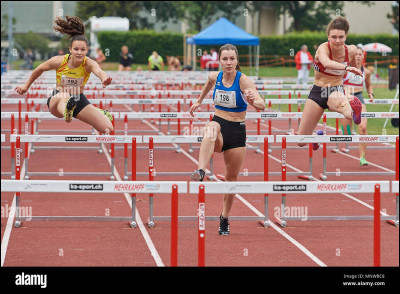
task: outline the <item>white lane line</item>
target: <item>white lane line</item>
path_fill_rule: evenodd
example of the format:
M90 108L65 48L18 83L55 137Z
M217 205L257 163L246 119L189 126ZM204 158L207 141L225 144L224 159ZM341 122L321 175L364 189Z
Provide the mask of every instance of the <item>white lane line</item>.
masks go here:
M1 267L5 266L4 265L7 250L11 233L11 231L13 227L13 222L15 215L16 198L14 193L14 195L13 200L11 205L7 222L4 234L2 239L1 246Z
M9 240L11 236L12 229L14 226L14 219L16 211L16 193L14 193L14 195L7 221L6 227L3 236L1 244L1 267L5 266L4 265L5 260L9 242ZM25 159L21 168L20 177L22 179L24 179L25 175ZM30 142L28 145L28 160L30 157L30 153L32 145Z
M147 231L140 216L139 212L136 207L136 221L142 234L147 245L153 258L158 266L161 267L165 266L152 241L152 240ZM104 153L111 167L111 158L106 147L102 144L103 153ZM128 203L132 210L131 196L128 193L124 193L124 195ZM118 181L122 181L120 176L114 164L114 174L116 178Z
M374 166L381 169L386 171L395 173L395 171L389 169L373 163L369 160L368 159L368 164L372 166ZM340 152L339 153L339 154L352 158L358 161L361 159L359 158L358 158L352 155Z
M306 248L289 235L274 224L272 222L268 221L270 224L272 228L273 228L284 237L298 248L305 254L309 257L316 263L320 266L322 266L326 267L327 265L324 263L314 255ZM253 206L240 195L236 194L235 196L241 201L250 209L254 212L259 216L264 217L264 215ZM198 161L184 150L182 148L181 150L182 154L186 156L193 162L197 165L198 165ZM158 129L152 125L146 120L144 122L149 126L155 130L158 131ZM177 148L178 148L178 144L171 144L173 145ZM206 170L207 173L210 172L207 168ZM129 106L127 108L133 111ZM218 178L217 181L221 181Z

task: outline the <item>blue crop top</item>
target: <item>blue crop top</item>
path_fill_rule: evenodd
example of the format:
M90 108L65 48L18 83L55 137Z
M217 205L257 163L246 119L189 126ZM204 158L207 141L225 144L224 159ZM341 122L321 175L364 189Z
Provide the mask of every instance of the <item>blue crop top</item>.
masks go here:
M231 87L227 88L222 84L223 71L221 71L217 78L216 84L213 95L213 99L215 104L215 108L218 109L230 112L242 112L247 110L248 103L244 95L241 91L239 81L241 76L241 72L237 71L234 83Z

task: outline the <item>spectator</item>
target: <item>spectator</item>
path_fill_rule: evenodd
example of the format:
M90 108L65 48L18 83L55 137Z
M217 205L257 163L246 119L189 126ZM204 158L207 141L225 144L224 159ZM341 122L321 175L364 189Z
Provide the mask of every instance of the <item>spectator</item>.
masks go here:
M219 67L218 56L218 54L215 48L213 48L210 50L211 56L211 60L207 63L209 64L208 69L211 71L217 71Z
M201 69L204 70L208 70L207 65L207 64L211 59L212 58L210 54L209 55L207 51L203 51L203 54L200 60Z
M35 59L31 49L27 49L24 57L25 63L21 65L21 67L19 68L23 69L32 70L33 68L33 61L35 61Z
M297 84L301 84L306 85L308 84L309 72L313 59L311 55L308 51L308 49L307 45L302 45L300 51L298 51L295 57L296 68L298 71L298 75Z
M95 59L98 64L99 64L100 68L102 68L102 62L106 60L106 58L101 48L97 48L97 55L96 59Z
M189 65L187 65L183 67L182 71L191 71L194 69Z
M164 70L164 64L163 59L161 56L160 57L156 51L153 51L152 55L148 57L148 69L151 70L155 71Z
M128 47L125 45L121 47L120 58L120 63L118 69L118 71L129 71L131 70L131 66L133 62L133 56L130 52L129 54Z
M181 65L179 59L177 57L171 56L167 56L168 70L171 71L179 71L181 69Z

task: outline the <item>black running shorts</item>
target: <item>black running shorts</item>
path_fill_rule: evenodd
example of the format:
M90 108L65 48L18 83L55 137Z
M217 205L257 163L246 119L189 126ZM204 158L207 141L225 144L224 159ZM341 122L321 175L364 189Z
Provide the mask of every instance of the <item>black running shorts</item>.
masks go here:
M228 121L220 117L214 115L212 121L218 122L220 124L222 137L223 137L223 142L222 151L240 147L246 147L246 129L245 122L234 122Z
M74 111L73 113L73 117L77 118L76 117L83 108L90 104L91 104L84 94L82 93L78 95L70 95L74 97L74 98L77 102L77 106ZM49 107L50 101L52 97L60 92L59 90L55 89L54 89L47 101L47 105L49 109Z
M357 92L353 94L353 95L359 99L362 104L366 104L365 103L363 96L363 92L361 91L359 92Z
M317 103L320 107L324 109L328 109L328 103L327 105L328 99L330 94L334 92L340 92L344 94L344 90L342 85L335 86L331 87L321 87L314 85L313 86L309 94L308 99L310 99Z

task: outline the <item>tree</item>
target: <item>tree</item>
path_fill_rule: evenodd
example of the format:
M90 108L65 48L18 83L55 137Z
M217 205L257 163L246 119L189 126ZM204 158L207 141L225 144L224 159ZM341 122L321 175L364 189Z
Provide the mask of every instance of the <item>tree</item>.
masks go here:
M16 34L15 36L15 40L22 48L27 49L31 49L34 51L38 50L43 57L46 53L49 53L51 49L47 46L50 44L50 40L47 38L39 34L29 31L28 33L22 34Z
M393 26L397 31L398 34L399 32L399 1L393 1L392 4L392 14L387 13L387 18L390 19L391 22Z
M344 1L272 1L270 2L277 12L279 16L285 14L286 12L293 18L293 22L289 30L294 31L310 30L311 31L322 31L332 18L332 15L341 16L346 16L343 12ZM368 6L372 5L370 1L357 1ZM348 2L354 2L353 0Z
M129 19L130 25L130 29L136 29L151 28L153 27L148 21L146 17L141 17L137 14L144 9L144 1L77 1L77 15L84 20L86 20L93 16L101 17L106 16L112 16L125 17Z
M212 19L216 14L220 13L230 21L235 22L236 18L244 11L240 8L245 8L245 1L145 1L144 6L148 12L156 14L158 20L164 22L172 20L176 22L177 20L187 21L191 28L197 31L201 31L204 23L210 23Z
M3 14L5 15L2 15L1 26L1 36L2 38L6 38L7 35L8 37L8 28L9 30L8 23L9 19L7 14ZM15 30L16 18L14 17L12 17L12 19L13 33Z

